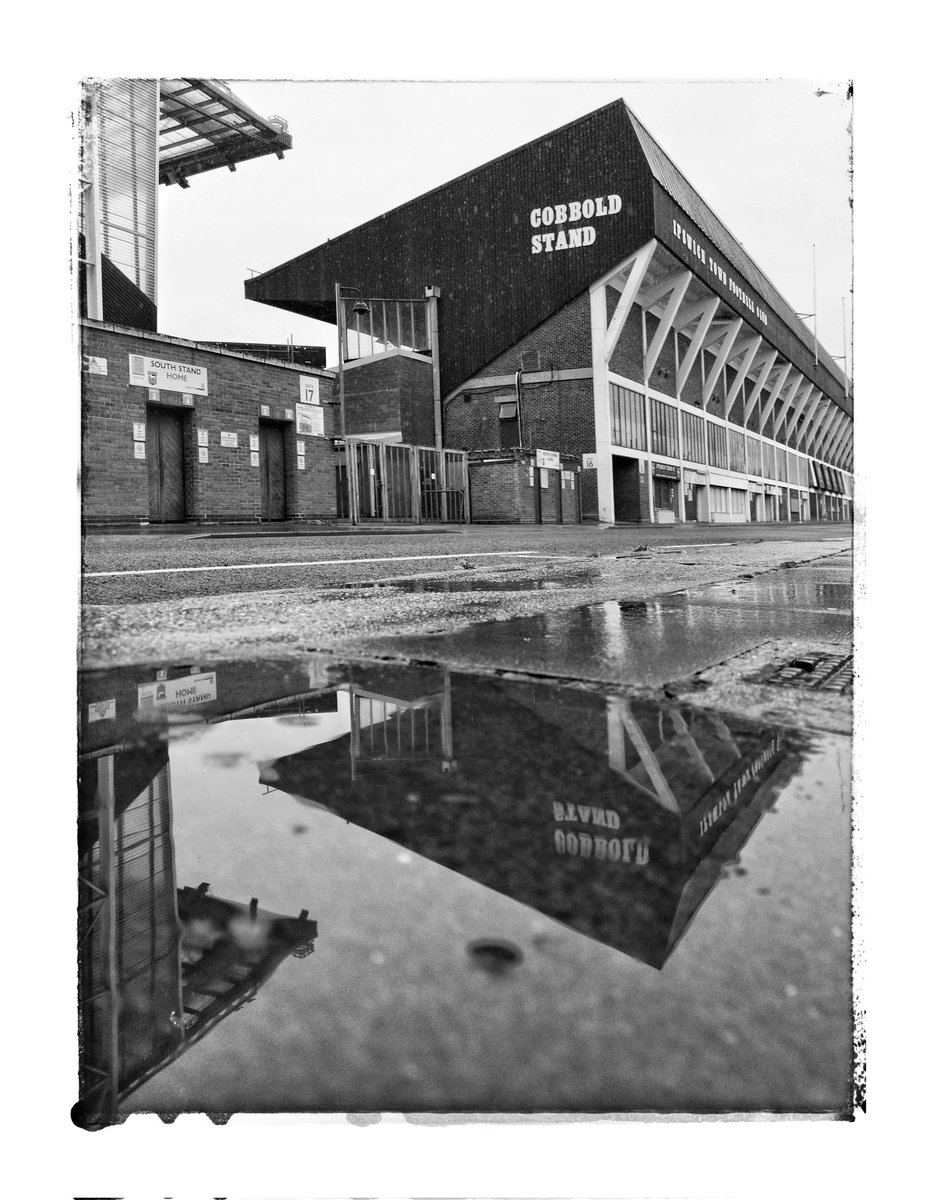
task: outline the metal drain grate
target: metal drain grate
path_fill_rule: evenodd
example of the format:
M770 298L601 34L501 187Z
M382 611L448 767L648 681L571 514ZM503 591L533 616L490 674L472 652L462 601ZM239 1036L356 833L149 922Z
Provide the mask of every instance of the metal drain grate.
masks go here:
M801 655L765 675L763 683L786 687L798 687L844 695L851 694L854 674L852 653L846 654L823 654Z

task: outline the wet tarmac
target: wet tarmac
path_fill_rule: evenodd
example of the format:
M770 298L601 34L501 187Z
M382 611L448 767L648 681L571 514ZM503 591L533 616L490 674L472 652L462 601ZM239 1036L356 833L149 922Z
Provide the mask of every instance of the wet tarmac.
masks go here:
M614 600L525 617L479 622L462 631L435 637L393 638L393 653L441 663L654 687L688 676L772 640L852 643L852 587L842 566L833 564L777 570L758 576L686 589L645 600Z
M638 643L668 639L686 622L678 663L705 631L704 620L741 601L712 606L672 596L641 608L594 606L588 619L596 643L613 648L617 690L507 680L447 669L388 667L326 658L150 665L84 672L81 678L81 944L82 1103L76 1119L95 1127L130 1112L350 1111L851 1112L849 740L634 695L628 687L651 673ZM762 622L782 620L782 580L772 580L774 608L762 607ZM807 620L802 592L792 610Z
M343 585L343 589L350 590L378 587L386 587L414 594L432 593L443 594L470 593L508 593L538 591L562 591L572 587L585 587L598 578L598 571L593 570L586 572L563 572L559 579L531 579L525 578L475 579L458 576L443 578L430 578L392 579L387 583L350 583ZM498 573L506 574L510 571L518 572L522 568L504 568Z

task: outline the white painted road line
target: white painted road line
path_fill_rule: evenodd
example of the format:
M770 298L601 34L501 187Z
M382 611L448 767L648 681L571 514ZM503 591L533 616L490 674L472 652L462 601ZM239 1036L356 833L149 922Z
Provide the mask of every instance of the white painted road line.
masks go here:
M447 554L430 554L414 556L399 556L379 558L363 558L336 560L318 560L182 567L144 569L120 571L86 572L84 578L124 577L163 574L175 574L299 567L346 565L365 563L385 563L448 559L465 559L485 557L558 557L537 554L529 551L504 551L500 552L478 552Z

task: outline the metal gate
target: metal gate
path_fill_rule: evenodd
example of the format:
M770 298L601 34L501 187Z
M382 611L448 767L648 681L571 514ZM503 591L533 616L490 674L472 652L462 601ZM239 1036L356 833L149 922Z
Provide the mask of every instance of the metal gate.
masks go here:
M466 452L346 438L346 455L351 523L358 524L370 522L423 524L428 523L467 523L470 519Z

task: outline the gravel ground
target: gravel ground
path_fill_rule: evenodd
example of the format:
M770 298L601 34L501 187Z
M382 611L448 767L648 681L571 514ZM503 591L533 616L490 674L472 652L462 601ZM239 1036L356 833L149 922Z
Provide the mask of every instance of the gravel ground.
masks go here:
M808 562L849 548L835 526L826 539L741 540L707 545L709 529L685 546L685 536L650 539L648 551L638 551L644 531L602 531L595 527L549 530L473 529L468 533L372 539L305 538L209 540L192 538L93 538L84 549L87 572L315 561L306 565L88 579L85 586L81 661L88 666L188 656L218 658L301 652L309 648L363 654L388 636L411 636L457 632L477 622L546 613L611 599L636 599L771 570L789 563ZM470 587L468 591L412 592L401 580L442 581ZM398 561L413 554L455 554L455 558ZM523 552L552 557L515 557ZM469 557L501 552L503 557Z

